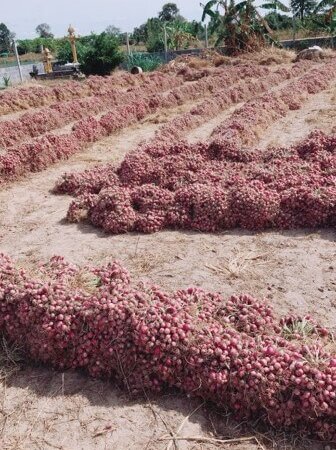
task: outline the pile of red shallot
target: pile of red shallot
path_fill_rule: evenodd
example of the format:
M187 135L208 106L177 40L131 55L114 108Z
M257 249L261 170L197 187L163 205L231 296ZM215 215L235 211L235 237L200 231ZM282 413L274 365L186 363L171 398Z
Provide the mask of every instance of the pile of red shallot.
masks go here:
M277 428L298 430L325 440L336 440L336 365L335 342L332 334L308 317L286 317L277 320L268 302L245 295L233 296L226 300L220 294L207 292L195 287L170 293L148 284L132 284L128 272L117 262L94 268L82 268L69 264L60 257L54 257L31 276L22 269L18 269L6 255L0 255L0 329L7 339L23 348L32 360L49 364L61 370L79 368L84 369L93 376L111 378L119 382L133 394L141 394L147 390L157 392L172 386L190 395L199 396L232 409L236 417L259 419Z
M13 121L0 121L0 147L6 147L8 151L0 156L0 183L12 180L28 172L35 172L44 169L57 160L67 158L75 152L82 150L89 144L141 120L145 117L162 109L172 108L191 100L211 95L213 91L225 83L229 86L238 80L262 77L269 73L269 69L241 65L224 72L217 70L194 83L183 83L183 79L161 74L147 79L147 85L131 88L126 92L105 89L99 96L53 105L36 112L30 112ZM46 134L39 138L14 147L15 142L25 141L72 121L77 119L70 133L60 134ZM281 78L304 71L306 66L301 64L281 74ZM105 113L97 118L91 116L92 112L101 112L105 109Z
M130 88L125 92L107 87L95 96L50 106L35 112L30 112L13 121L0 121L0 147L7 148L7 152L0 156L0 183L5 183L16 179L26 173L40 171L59 160L68 158L75 152L81 151L92 142L103 138L143 119L147 116L163 109L172 108L197 98L210 97L186 113L167 123L157 134L154 142L176 139L189 129L199 126L204 120L208 120L217 113L240 101L246 100L265 91L288 79L297 77L309 70L309 73L289 85L298 91L302 90L302 94L295 98L302 104L310 92L312 82L317 87L315 92L324 89L333 77L336 65L331 63L321 68L304 62L287 69L282 68L272 72L267 68L245 65L237 66L224 70L214 69L194 83L183 83L183 79L160 74L147 79L147 85ZM256 100L253 111L255 125L265 126L265 120L269 123L279 117L279 111L288 111L291 106L279 94L272 103L275 112L266 120L265 113L260 114L260 107L264 110L265 99ZM232 120L226 127L230 132L223 132L223 139L240 141L244 135L250 135L250 128L239 125L240 131L237 136L237 123L245 123L246 113L244 107L240 111L241 118L234 116ZM71 122L75 117L77 121L70 132L63 134L45 134L40 138L34 139L44 133ZM102 112L105 108L105 113L96 117L88 114L98 110ZM23 141L18 147L13 144ZM226 88L218 90L224 83ZM108 106L111 99L112 106Z
M258 103L264 103L264 99L268 94L256 98L256 105L252 99L275 88L286 80L298 77L304 74L310 73L310 80L316 77L320 81L322 74L315 69L309 70L311 66L295 65L288 69L282 68L274 71L262 77L255 76L253 79L236 83L232 87L228 87L226 82L225 87L215 92L211 97L206 99L198 105L192 107L190 111L180 114L162 126L157 132L154 140L169 140L181 138L187 130L194 129L210 120L236 103L249 101L247 105L254 104L253 116L256 120L257 107ZM281 90L281 92L293 91L295 92L302 82L305 95L300 97L301 104L308 93L305 88L304 81L299 80L299 86L292 82L287 86L286 90ZM241 117L246 116L246 110L249 106L239 108L234 117L234 122ZM230 127L231 122L224 121L220 129L216 129L214 133L221 131L226 126ZM331 80L323 73L323 82L326 86ZM269 114L267 125L276 118ZM274 92L273 97L278 95ZM287 107L287 111L291 108Z
M184 143L151 145L127 155L117 170L111 165L99 166L81 173L64 175L55 188L55 193L66 193L76 197L68 210L68 219L73 222L87 219L94 225L114 234L135 231L150 233L165 229L191 229L208 232L238 227L254 229L313 227L327 227L336 225L336 135L327 135L317 130L303 141L289 148L271 148L266 151L255 150L248 151L220 140L209 143L190 144Z
M181 83L181 79L166 77L160 78L147 79L146 84L133 86L127 89L122 89L114 87L106 88L103 92L99 92L95 95L91 95L83 98L79 96L69 101L59 101L43 108L29 110L17 118L0 121L0 147L9 149L20 142L39 136L45 133L94 114L98 114L109 110L118 105L124 105L136 100L141 96L145 97L155 94L158 90L163 91L179 86Z
M109 77L91 76L83 82L70 81L51 87L43 86L39 85L35 86L23 87L13 90L6 90L0 93L0 116L33 108L43 107L58 102L62 102L90 96L102 96L116 88L121 89L126 89L132 86L139 85L146 85L146 83L155 79L158 83L158 88L160 84L160 80L166 80L173 77L167 74L156 72L135 77L126 72L117 72ZM178 78L174 77L177 81Z

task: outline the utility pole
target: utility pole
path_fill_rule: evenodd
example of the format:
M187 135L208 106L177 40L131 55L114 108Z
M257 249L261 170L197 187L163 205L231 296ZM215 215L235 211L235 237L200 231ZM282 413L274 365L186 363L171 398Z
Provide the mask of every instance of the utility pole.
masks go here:
M17 48L17 44L15 40L14 39L13 44L14 50L17 63L19 74L21 82L22 84L23 82L23 78L21 66L19 57Z
M131 53L130 49L129 34L130 33L126 32L126 36L127 52L127 53L129 57Z
M296 39L296 24L294 14L292 17L293 34L293 41L297 40Z
M164 25L164 44L165 58L166 64L168 61L168 51L167 36L167 32L166 25Z

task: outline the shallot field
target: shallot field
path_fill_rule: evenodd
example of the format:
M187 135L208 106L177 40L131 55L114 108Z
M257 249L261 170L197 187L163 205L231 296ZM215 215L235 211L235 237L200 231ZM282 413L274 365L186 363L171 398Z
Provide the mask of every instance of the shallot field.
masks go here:
M224 58L221 65L212 59L182 57L149 74L132 75L120 70L108 77L40 84L34 83L0 92L0 391L0 447L4 449L183 449L336 449L336 56L331 51L325 59L295 62L284 50L282 59L254 57Z

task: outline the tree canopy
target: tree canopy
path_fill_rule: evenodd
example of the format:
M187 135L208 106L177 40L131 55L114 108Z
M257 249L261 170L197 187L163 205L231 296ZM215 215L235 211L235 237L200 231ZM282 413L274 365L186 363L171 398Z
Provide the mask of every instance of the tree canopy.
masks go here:
M42 23L38 25L35 30L38 35L42 38L53 38L54 36L52 32L51 31L51 26L46 23Z
M316 7L316 1L314 0L291 0L291 7L294 14L294 16L299 17L301 21L303 21L305 17L309 15L313 12Z
M274 42L273 35L273 31L265 19L258 10L258 8L272 9L275 13L278 9L282 11L288 11L288 8L279 0L272 0L268 3L257 6L254 0L241 0L236 3L235 0L209 0L203 7L203 13L202 20L204 21L207 15L210 17L210 32L218 34L217 44L223 42L230 53L235 54L241 51L250 51L258 49L268 41Z
M121 29L113 25L109 25L106 29L105 31L106 33L111 35L118 36L121 34Z
M15 33L11 32L8 28L4 23L0 23L0 51L9 51L11 47L13 39L15 38Z
M174 20L178 17L179 13L179 9L175 3L165 3L167 4L163 5L162 10L159 12L158 17L161 21L166 22L170 22Z
M117 37L104 32L98 35L92 34L90 41L87 45L86 49L83 52L82 60L80 60L81 68L85 74L105 75L109 75L111 71L121 63L124 57L119 48L119 41Z
M138 44L141 42L146 42L148 38L148 34L147 23L141 25L140 26L135 28L132 34L132 37L135 43Z

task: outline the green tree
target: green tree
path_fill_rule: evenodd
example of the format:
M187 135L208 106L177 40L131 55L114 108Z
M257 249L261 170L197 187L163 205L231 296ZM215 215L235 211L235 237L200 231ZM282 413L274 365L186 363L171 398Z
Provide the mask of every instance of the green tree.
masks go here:
M205 5L203 5L203 14L202 21L206 16L210 16L210 33L217 35L217 45L223 41L230 53L234 54L243 51L248 51L257 49L264 44L266 40L273 40L273 31L267 22L260 13L254 3L254 0L243 0L237 3L233 0L211 0ZM273 9L275 4L283 9L287 7L278 0L273 0L272 5Z
M150 18L147 22L147 39L146 44L148 52L159 52L164 50L164 31L163 24L161 20L157 18Z
M24 40L18 40L17 43L17 47L19 55L23 55L27 53L29 53L35 51L35 47L33 45L33 40L31 39L26 39Z
M289 8L279 1L277 0L272 0L268 2L261 5L262 10L263 9L270 10L272 11L272 16L267 18L266 16L265 19L270 26L278 30L280 29L280 22L284 21L279 13L279 11L285 12L289 12L290 10ZM287 17L289 16L285 16L283 17ZM270 22L271 19L272 23Z
M335 0L321 0L317 5L314 12L316 13L321 12L332 13L336 12L336 4Z
M179 9L175 3L165 3L167 4L163 5L162 9L158 14L158 18L163 22L170 22L174 20L178 17L179 13Z
M71 46L69 41L66 37L59 42L58 46L57 55L57 59L62 62L66 63L74 61L73 60L73 56ZM81 39L77 40L76 45L77 54L79 62L82 62L84 58L85 53L88 49L88 45L83 43Z
M139 44L140 42L144 43L147 41L148 37L148 32L147 23L139 26L134 29L132 34L132 38L136 44Z
M168 46L176 50L187 48L198 39L192 34L192 29L189 22L176 20L167 25L166 30L167 28L168 42Z
M123 61L124 56L119 48L119 40L115 37L104 32L99 35L92 34L90 41L80 61L82 71L87 75L93 74L98 75L107 75Z
M4 23L0 23L0 51L9 51L11 47L11 44L15 36L15 34L11 32L8 28Z
M120 45L126 45L127 41L127 33L123 33L120 28L117 27L113 25L109 25L105 30L105 31L108 35L115 36L118 40Z
M113 25L109 25L106 29L105 32L110 35L117 36L118 36L122 33L121 32L120 28L117 27Z
M63 39L47 38L43 38L39 37L34 39L17 40L17 46L19 54L24 54L32 52L33 53L38 53L41 51L41 47L47 48L53 53L57 52L58 48L62 43Z
M37 53L41 51L41 47L46 48L47 48L52 52L56 52L58 48L59 42L60 41L52 37L48 37L40 38L42 37L35 39L34 38L35 48L35 52L37 52Z
M35 30L38 35L42 38L53 38L54 36L52 32L51 31L51 27L46 23L42 23L37 26Z
M336 27L336 4L335 0L321 0L317 5L314 11L315 14L324 15L324 20L327 25L331 27L332 28L330 29L335 31Z
M316 6L316 1L314 0L291 0L291 6L294 16L300 18L301 22L303 22L305 18L306 17L312 14Z
M293 25L293 21L292 18L287 15L278 13L279 12L273 12L269 13L264 17L267 22L272 29L273 29L283 30L292 29Z
M204 39L205 35L205 28L201 22L198 22L194 20L191 22L187 22L187 26L188 32L196 38L203 39Z
M321 0L317 5L314 11L315 16L314 20L323 30L328 32L332 36L336 36L336 5L335 0Z

